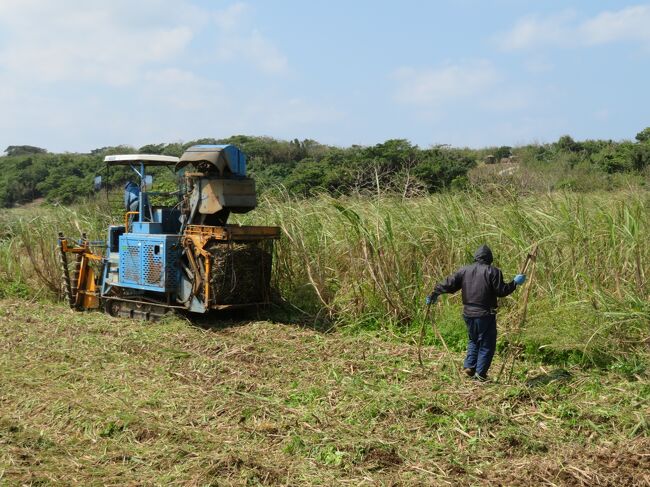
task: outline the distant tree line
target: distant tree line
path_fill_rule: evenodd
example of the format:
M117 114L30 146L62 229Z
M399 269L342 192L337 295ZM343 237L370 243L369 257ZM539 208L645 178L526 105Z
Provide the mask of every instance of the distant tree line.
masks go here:
M6 148L4 156L0 157L0 206L7 207L41 198L67 205L90 195L94 176L104 170L104 155L136 152L180 156L188 146L199 144L235 144L247 154L249 174L256 179L259 190L264 191L283 186L291 194L304 196L324 192L334 195L359 194L397 194L406 197L449 189L463 189L469 185L468 174L475 166L502 161L518 162L529 170L560 168L565 172L577 168L600 174L630 173L647 176L650 166L650 127L638 133L635 141L592 140L577 141L565 134L556 143L534 144L512 148L507 146L478 149L456 148L445 145L421 148L403 139L394 139L372 146L333 147L310 139L279 140L268 137L238 135L223 139L204 138L185 143L149 144L138 149L127 146L103 147L86 154L70 153L56 154L35 146L13 145ZM111 187L118 187L132 177L128 168L114 168L110 174L103 174L104 181ZM173 175L164 168L157 168L161 181L173 182Z

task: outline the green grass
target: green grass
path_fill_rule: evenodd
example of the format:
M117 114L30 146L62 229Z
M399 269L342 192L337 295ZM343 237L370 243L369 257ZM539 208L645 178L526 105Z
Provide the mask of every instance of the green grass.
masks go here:
M529 362L518 363L512 385L480 384L455 379L438 347L424 347L425 370L419 368L415 346L396 342L386 335L323 333L290 325L253 321L229 322L206 317L195 326L178 317L154 324L114 319L99 313L75 313L60 305L6 299L0 302L0 484L5 485L256 485L485 485L648 485L650 478L648 407L650 384L647 375L627 371L595 372L573 367L570 381L526 388L523 379L549 370Z
M622 191L614 193L569 193L537 194L522 198L508 194L482 194L456 193L404 200L398 198L356 199L266 200L257 211L240 220L280 225L285 236L278 249L276 275L280 289L288 300L319 316L328 315L340 326L364 329L391 329L395 334L410 336L424 318L423 298L435 284L472 259L473 252L481 243L489 243L507 280L517 273L532 245L539 244L539 254L524 337L528 352L546 359L566 360L578 356L584 363L606 364L640 346L647 337L650 316L648 272L650 260L649 191ZM457 349L465 338L458 320L461 312L460 296L445 297L435 316L445 337ZM507 340L519 321L521 291L501 301L500 320L503 338Z
M517 273L532 245L539 244L539 253L526 324L522 337L528 357L555 363L607 366L632 359L645 349L650 321L650 250L649 191L633 189L606 193L583 193L561 192L521 197L503 190L499 192L439 194L424 198L403 199L395 197L334 199L326 196L299 201L285 196L262 198L258 209L237 219L241 223L279 225L284 236L276 246L274 281L288 303L318 320L353 333L381 330L408 342L425 319L423 300L435 283L472 260L473 251L482 243L489 243L507 280ZM0 296L25 296L50 299L61 296L58 264L54 244L58 230L75 237L85 230L91 239L104 239L108 223L121 221L120 213L99 201L75 208L45 207L0 212ZM460 296L444 297L434 316L446 341L457 351L464 347ZM521 290L500 302L500 346L517 338L516 328L520 320ZM431 331L425 338L427 344L436 343Z

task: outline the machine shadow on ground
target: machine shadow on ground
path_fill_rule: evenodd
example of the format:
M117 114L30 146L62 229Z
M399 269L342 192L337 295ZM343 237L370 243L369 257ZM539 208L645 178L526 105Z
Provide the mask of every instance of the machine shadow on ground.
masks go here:
M335 327L331 321L321 316L313 316L302 311L295 309L288 303L284 303L220 310L211 310L205 314L199 315L193 313L181 312L176 315L187 320L192 325L207 330L215 331L246 326L254 322L265 321L275 324L290 326L312 330L323 334L332 332Z

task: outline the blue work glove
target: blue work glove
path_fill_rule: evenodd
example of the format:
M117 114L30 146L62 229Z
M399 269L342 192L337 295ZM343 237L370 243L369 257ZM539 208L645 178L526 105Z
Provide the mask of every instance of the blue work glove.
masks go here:
M427 295L425 299L425 301L426 305L430 305L435 304L437 300L437 296L429 295Z
M513 280L517 285L523 285L526 280L526 275L522 274L519 274L515 276Z

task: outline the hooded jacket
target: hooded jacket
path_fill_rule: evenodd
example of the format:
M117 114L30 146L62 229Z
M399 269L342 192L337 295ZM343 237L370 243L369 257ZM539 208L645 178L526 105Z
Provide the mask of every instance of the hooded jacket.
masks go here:
M491 265L493 261L493 253L487 245L481 245L474 255L475 263L463 267L444 281L435 286L432 296L437 298L440 294L449 293L454 293L462 289L462 299L464 306L463 315L472 318L484 316L496 313L497 303L497 298L507 296L515 290L516 285L513 281L505 284L501 270Z

